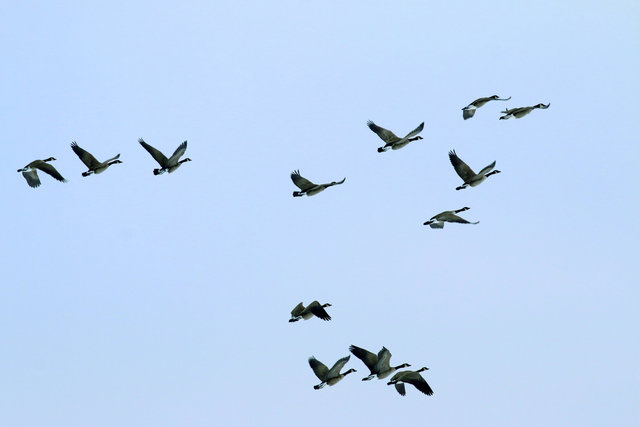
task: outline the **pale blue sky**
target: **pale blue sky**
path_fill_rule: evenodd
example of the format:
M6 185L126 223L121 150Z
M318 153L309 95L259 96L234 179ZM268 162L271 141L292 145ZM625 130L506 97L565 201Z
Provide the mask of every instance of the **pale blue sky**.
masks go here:
M5 426L108 426L319 425L636 426L640 420L638 216L640 209L635 168L639 157L637 107L640 92L640 7L637 2L452 2L314 1L156 2L6 2L0 20L3 139L7 157L2 169L4 208L0 298L0 412ZM306 359L312 355L328 365L347 354L351 343L377 352L384 344L393 354L392 363L431 368L424 375L436 393L428 398L410 386L403 398L383 381L360 382L368 370L355 356L345 367L359 370L335 386L320 390ZM460 182L446 156L452 148L476 170L496 159L500 173L476 188L454 191ZM366 126L367 119L403 134L425 120L424 139L395 152L376 153L380 140ZM154 160L136 142L141 137L168 155L186 138L191 161L171 175L153 176ZM42 187L32 190L15 170L35 159L50 157L69 182L62 185L44 174ZM73 140L102 160L121 152L122 162L99 176L80 177L85 168L68 145ZM294 198L289 173L295 169L317 183L347 178L345 183L313 197ZM331 321L286 322L294 305L316 299L330 304ZM440 231L422 225L432 214L469 205L464 217L481 223L474 226L448 224ZM512 100L487 104L470 120L463 122L460 109L476 98L497 94ZM518 120L498 121L501 109L551 102L551 106Z

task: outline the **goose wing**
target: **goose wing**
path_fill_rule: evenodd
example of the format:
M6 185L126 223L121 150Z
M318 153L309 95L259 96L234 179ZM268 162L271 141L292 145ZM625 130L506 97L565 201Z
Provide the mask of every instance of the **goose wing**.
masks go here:
M442 229L444 226L444 222L437 221L437 222L430 223L428 224L431 228L436 229Z
M340 373L340 371L349 360L350 359L350 355L349 355L338 360L329 371L326 376L329 378L337 377Z
M410 371L403 375L400 381L414 385L418 390L427 395L433 395L433 391L429 385L419 373L414 371Z
M89 169L93 169L99 166L101 163L91 154L77 145L77 144L74 140L71 144L72 149L80 159Z
M186 152L187 146L187 141L185 141L181 144L180 144L173 154L168 160L169 164L176 164L181 156Z
M294 184L303 191L307 191L311 189L317 185L313 183L300 175L299 170L296 170L291 173L291 178Z
M405 396L406 394L405 386L403 382L397 382L393 385L395 385L395 388L397 391L401 396Z
M331 320L331 318L322 305L317 301L312 301L314 302L310 303L306 310L308 310L317 317L321 319L326 321Z
M146 151L150 153L153 158L159 163L161 167L165 167L168 161L167 157L161 152L155 148L148 144L141 138L137 141L145 148Z
M326 365L319 361L315 357L311 356L308 360L310 366L315 374L319 380L324 382L327 378L327 375L329 371Z
M419 134L424 128L424 122L422 122L419 126L412 131L407 134L403 139L408 139L413 137Z
M36 168L41 170L51 176L55 179L61 182L66 182L66 179L58 172L54 166L46 162L42 161L39 161L32 165L32 168Z
M496 161L495 161L488 165L479 172L478 175L482 175L486 174L492 170L495 166L496 165Z
M375 124L374 122L368 120L367 126L375 133L386 143L392 143L396 142L401 139L392 132Z
M378 362L378 356L375 354L365 349L352 345L349 347L349 351L363 362L369 369L372 375L376 373L376 365Z
M471 180L476 175L470 167L463 161L459 158L454 150L449 152L449 157L450 161L454 168L457 173L465 183Z
M451 213L441 218L442 221L445 221L455 223L473 224L477 224L479 222L471 222L462 218L455 214Z
M291 314L293 317L297 317L301 315L305 308L303 302L300 302L299 304L295 306L293 310L292 309Z
M475 115L476 109L477 108L465 108L461 111L463 111L463 119L466 120L473 117Z
M37 174L37 170L36 169L32 169L28 171L23 171L22 174L25 179L30 187L35 188L40 187L41 183Z
M390 369L390 359L392 355L387 348L383 346L383 347L379 352L377 356L377 363L375 367L378 373L386 371Z

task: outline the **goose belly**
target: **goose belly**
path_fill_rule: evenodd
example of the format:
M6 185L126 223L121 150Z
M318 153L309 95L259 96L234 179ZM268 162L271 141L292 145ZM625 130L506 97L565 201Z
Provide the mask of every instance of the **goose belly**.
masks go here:
M99 174L105 171L108 167L108 165L104 166L101 166L95 169L94 169L93 173L95 174Z
M325 190L325 187L319 186L317 186L306 192L307 196L312 196L317 194Z
M474 177L469 183L470 187L474 187L482 183L486 178L483 174L482 176L478 177Z
M168 173L171 173L178 169L180 167L180 163L177 164L177 165L169 167L167 170L168 170Z
M345 376L341 375L340 376L332 378L326 380L327 385L331 386L334 385L343 379L343 377Z
M394 144L393 143L392 150L397 150L402 148L406 146L411 141L407 140L400 140L402 141Z

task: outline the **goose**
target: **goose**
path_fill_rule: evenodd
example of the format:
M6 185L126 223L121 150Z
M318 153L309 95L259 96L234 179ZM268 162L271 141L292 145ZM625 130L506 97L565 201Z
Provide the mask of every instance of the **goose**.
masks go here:
M434 216L428 221L423 224L428 225L432 228L437 228L442 229L444 226L444 222L448 222L468 224L478 224L479 221L474 222L470 222L460 217L455 214L471 209L467 206L457 210L451 211L444 211Z
M368 121L367 126L381 138L385 143L384 147L380 147L376 150L380 153L387 151L389 147L393 150L396 150L402 148L412 141L424 139L420 136L416 136L424 129L424 121L415 129L402 138L400 138L390 131L378 126L372 121Z
M514 108L515 109L507 109L501 113L505 114L498 119L505 120L513 117L517 118L521 118L525 116L535 109L545 109L549 108L550 104L545 105L541 103L534 106Z
M168 158L161 152L148 144L141 138L138 141L151 155L160 165L162 167L153 170L154 175L158 175L168 171L170 173L174 172L182 163L191 161L190 157L179 161L180 157L183 156L187 148L187 141L185 141L178 147L170 158Z
M396 389L400 395L405 396L406 394L404 383L408 383L414 385L418 390L425 394L430 396L433 395L433 391L429 385L419 373L428 370L427 366L415 371L402 371L395 374L387 384L388 385L394 384Z
M495 161L484 168L477 174L463 161L459 158L454 150L449 152L449 157L450 161L458 175L459 175L465 183L461 186L457 187L456 190L460 190L465 188L468 186L474 187L480 184L488 177L501 172L497 170L490 172L495 166L496 162Z
M340 375L340 371L350 358L350 356L343 357L336 362L330 370L322 363L312 356L308 360L310 366L314 372L314 374L322 381L313 388L317 390L322 388L326 385L332 386L340 381L347 375L357 371L354 369L350 369Z
M323 191L327 188L335 185L339 185L345 183L346 177L342 181L336 182L334 181L330 183L322 184L315 184L300 175L299 170L294 170L290 175L293 182L301 191L293 191L293 197L300 197L306 194L308 196L312 196L319 193Z
M100 162L91 154L77 145L77 144L74 140L71 144L72 150L77 154L80 159L89 169L88 171L82 173L83 178L92 174L99 174L105 171L110 165L122 163L122 161L118 160L121 154L119 154L103 162Z
M392 355L389 350L384 347L379 351L378 355L375 354L357 346L351 345L348 350L363 362L369 369L371 373L370 375L362 379L362 381L366 381L371 380L375 377L382 379L399 369L411 366L412 365L406 363L393 367L390 366L390 359Z
M511 99L511 96L502 100L498 95L494 95L489 97L478 98L467 106L462 108L463 114L463 119L466 120L474 116L476 109L482 107L488 102L493 100L502 101L507 101Z
M41 183L37 173L38 168L60 182L67 182L65 178L56 170L54 166L48 163L57 159L53 157L42 160L34 160L23 168L16 171L21 172L30 187L35 188L39 187Z
M301 319L306 320L314 316L326 321L332 320L331 318L324 308L332 305L328 303L321 305L318 301L314 301L305 307L301 301L291 312L291 319L289 319L289 322L295 322L301 320Z

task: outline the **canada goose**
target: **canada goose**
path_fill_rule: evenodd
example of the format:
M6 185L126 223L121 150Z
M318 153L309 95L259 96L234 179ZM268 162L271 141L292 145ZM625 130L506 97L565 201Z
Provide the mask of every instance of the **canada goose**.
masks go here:
M77 144L74 140L71 144L72 150L77 154L80 159L89 169L87 172L82 173L83 178L92 174L98 174L103 172L111 165L121 163L123 162L117 159L121 156L119 154L103 162L100 162L91 154L77 145Z
M495 161L484 168L477 174L463 161L459 158L454 150L449 152L449 157L450 161L458 175L463 179L464 183L463 185L456 188L456 190L460 190L469 186L473 187L478 185L484 181L488 177L501 172L497 170L490 172L495 166L496 162Z
M402 371L395 374L387 384L388 385L394 384L396 389L400 395L405 396L406 393L404 383L408 383L413 385L420 391L425 394L430 396L433 395L433 391L429 385L420 374L420 372L428 370L427 366L415 371Z
M62 182L66 182L66 180L55 168L55 167L47 162L57 160L53 157L51 157L46 159L33 161L21 169L18 169L17 172L21 172L30 187L35 188L40 186L41 182L36 171L39 169L53 177L55 179Z
M545 109L549 108L550 104L545 105L541 103L534 106L514 108L515 109L507 109L500 113L506 114L498 119L505 120L513 117L517 118L521 118L525 116L535 109Z
M151 155L160 165L162 167L153 170L154 175L162 174L167 171L170 173L174 172L182 163L190 161L192 160L190 158L186 158L180 161L179 162L180 157L184 154L187 148L187 141L185 141L178 147L170 158L168 158L161 152L148 144L141 138L138 141Z
M331 318L324 308L332 305L328 303L321 305L318 301L314 301L305 308L305 307L301 301L291 312L291 319L289 319L289 322L294 322L298 321L302 319L306 320L314 316L326 321L332 320Z
M424 139L420 136L415 136L423 130L424 126L424 121L415 129L402 138L400 138L390 131L378 126L373 121L368 121L367 126L381 138L385 143L384 147L380 147L376 150L380 153L387 151L389 147L394 150L402 148L412 141Z
M312 356L308 360L310 366L314 372L315 375L321 380L320 384L313 386L317 390L322 388L326 385L332 386L341 380L347 375L357 370L351 369L341 374L340 371L350 358L350 356L347 356L338 360L330 370L322 363Z
M489 97L478 98L467 106L462 108L463 114L463 119L466 120L474 116L476 109L482 107L488 102L494 100L503 101L507 101L511 99L511 96L505 99L501 99L498 95L494 95Z
M478 224L479 221L474 222L470 222L460 217L455 214L471 209L468 207L464 207L454 211L444 211L434 216L428 221L423 224L428 225L432 228L440 228L440 229L444 227L444 222L450 222L468 224Z
M341 181L337 182L334 181L330 183L317 185L311 182L305 178L300 175L299 170L294 170L290 175L293 182L301 191L293 191L293 197L300 197L306 194L308 196L312 196L319 193L323 191L327 188L335 185L339 185L345 183L346 177Z
M362 379L362 381L370 380L377 376L378 379L382 379L399 369L411 366L412 365L406 363L393 367L389 366L391 355L390 351L384 347L379 351L378 355L375 354L357 346L351 345L348 350L363 362L369 369L371 373L370 375Z

